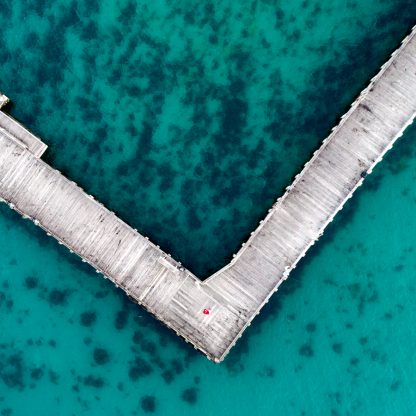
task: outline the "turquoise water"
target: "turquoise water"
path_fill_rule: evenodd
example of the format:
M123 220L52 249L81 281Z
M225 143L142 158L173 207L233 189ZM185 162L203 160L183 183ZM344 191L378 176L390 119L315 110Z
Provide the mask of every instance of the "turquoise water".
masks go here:
M38 134L50 147L44 159L75 181L203 278L226 263L359 93L415 22L416 4L410 0L356 1L192 1L61 0L53 2L17 0L1 5L1 89L15 101L9 112ZM0 415L238 415L413 415L416 402L415 375L416 371L414 321L416 315L414 242L416 189L415 128L410 129L387 156L260 315L224 363L217 366L198 354L79 260L5 206L0 206Z

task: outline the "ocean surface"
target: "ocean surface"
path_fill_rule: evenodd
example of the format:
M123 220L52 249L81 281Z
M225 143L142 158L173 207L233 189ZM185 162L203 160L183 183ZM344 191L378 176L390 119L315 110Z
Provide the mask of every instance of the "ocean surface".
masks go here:
M226 264L360 92L416 22L415 0L294 0L290 1L222 0L77 0L14 0L0 5L0 89L14 100L8 111L41 137L50 146L44 158L202 278ZM0 208L0 416L163 415L187 416L306 415L354 416L413 415L416 407L416 233L416 157L416 128L410 128L351 200L264 310L221 365L210 363L68 251L4 205Z

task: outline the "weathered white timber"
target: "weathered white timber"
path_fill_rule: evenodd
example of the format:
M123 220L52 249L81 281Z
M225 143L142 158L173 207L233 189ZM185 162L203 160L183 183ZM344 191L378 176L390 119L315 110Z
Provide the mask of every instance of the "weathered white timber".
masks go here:
M13 118L3 112L0 111L0 131L7 135L8 134L14 139L18 140L30 151L37 157L41 157L47 148L47 145L40 140L40 139L30 132ZM1 104L1 94L0 96L0 102ZM0 108L2 107L0 104Z
M284 194L274 205L267 216L229 264L203 282L148 240L118 218L76 185L37 157L45 150L35 145L31 137L22 133L23 126L0 112L0 197L21 214L28 217L125 291L132 299L144 307L210 358L218 362L222 360L248 325L331 221L374 166L413 120L416 112L416 38L414 29L344 116Z
M205 286L193 275L149 241L118 218L76 185L30 152L16 140L0 131L0 196L16 210L33 221L111 280L118 286L124 289L131 298L144 306L158 318L214 360L232 339L232 328L240 326L238 313L232 310L211 295ZM210 316L202 313L203 308L210 308Z
M9 98L3 94L0 93L0 109L6 105L8 104L9 100Z

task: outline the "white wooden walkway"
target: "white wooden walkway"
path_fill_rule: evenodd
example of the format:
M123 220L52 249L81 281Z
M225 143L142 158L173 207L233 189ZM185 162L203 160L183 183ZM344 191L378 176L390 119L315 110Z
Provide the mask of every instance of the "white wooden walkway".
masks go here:
M75 184L40 159L47 146L40 140L0 110L0 198L25 217L30 219L121 288L133 299L214 361L221 361L252 320L331 221L374 166L413 120L416 110L416 36L415 28L359 97L295 180L284 195L278 199L266 217L230 263L205 281L201 281L160 249L109 211ZM0 107L8 101L1 94Z

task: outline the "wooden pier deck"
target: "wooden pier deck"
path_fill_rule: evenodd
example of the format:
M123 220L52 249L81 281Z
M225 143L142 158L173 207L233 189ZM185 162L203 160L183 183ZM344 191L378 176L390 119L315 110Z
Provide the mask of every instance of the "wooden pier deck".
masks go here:
M232 262L205 281L201 281L159 248L108 210L74 183L40 159L47 146L9 116L0 112L0 198L78 255L177 333L217 363L221 361L267 301L310 247L320 236L328 224L408 125L412 122L416 112L416 30L415 28L358 98L287 190L236 255ZM7 101L0 96L0 108Z

